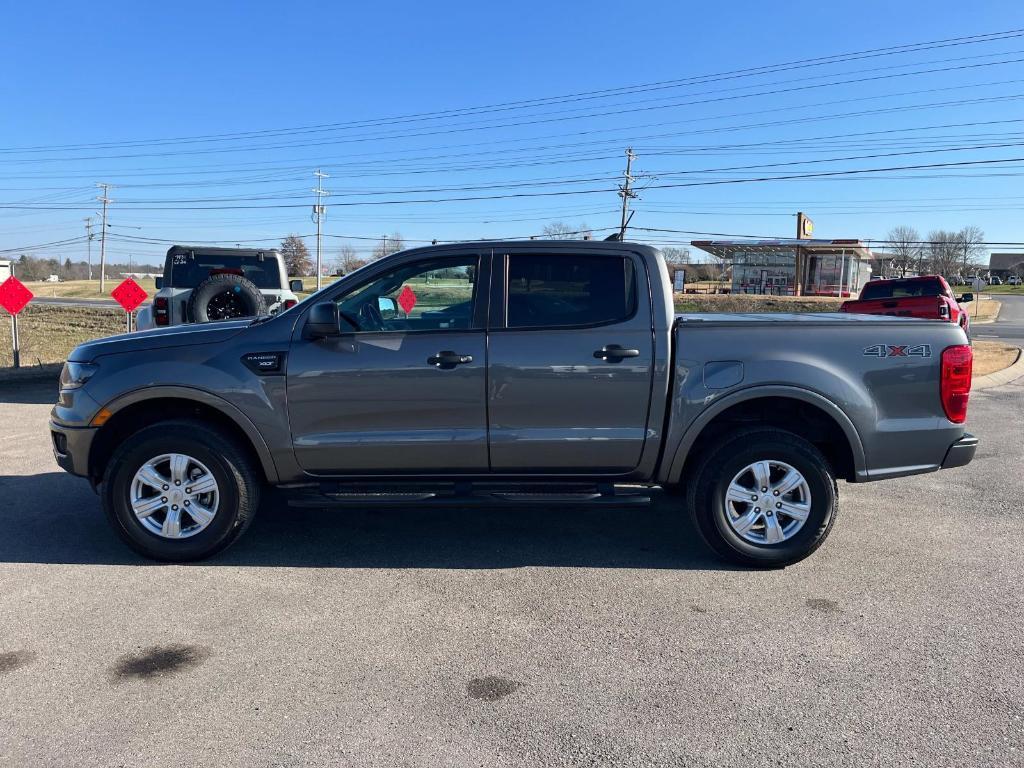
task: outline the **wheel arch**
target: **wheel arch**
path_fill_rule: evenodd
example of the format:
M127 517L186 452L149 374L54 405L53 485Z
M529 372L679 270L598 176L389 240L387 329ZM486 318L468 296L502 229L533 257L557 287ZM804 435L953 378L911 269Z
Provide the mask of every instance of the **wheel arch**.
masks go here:
M102 477L107 463L116 447L124 438L144 427L160 421L179 418L194 418L217 426L236 439L242 447L249 451L262 471L264 479L270 483L278 482L278 473L269 448L257 428L247 416L229 402L206 391L185 387L168 386L149 388L125 394L105 405L104 409L112 414L98 430L89 451L89 477L95 484Z
M863 444L854 424L838 406L816 392L798 387L782 385L768 385L749 388L730 394L702 412L684 432L671 453L666 453L670 458L658 478L665 484L679 484L700 453L701 445L717 438L730 428L757 425L776 426L804 437L819 447L830 461L838 477L853 481L863 478L866 472L866 459Z

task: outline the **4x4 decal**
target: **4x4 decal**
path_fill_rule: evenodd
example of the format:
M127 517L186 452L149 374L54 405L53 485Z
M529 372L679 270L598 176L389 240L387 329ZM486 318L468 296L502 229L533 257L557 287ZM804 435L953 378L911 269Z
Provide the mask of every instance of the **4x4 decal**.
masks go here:
M899 345L877 344L864 348L863 355L866 356L883 358L890 357L921 357L926 358L931 357L931 348L929 344L907 345Z

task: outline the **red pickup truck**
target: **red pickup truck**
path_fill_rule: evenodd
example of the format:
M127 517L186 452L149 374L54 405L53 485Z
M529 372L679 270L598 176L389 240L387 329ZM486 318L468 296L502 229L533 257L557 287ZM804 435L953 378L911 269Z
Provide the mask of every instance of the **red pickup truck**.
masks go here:
M967 293L957 297L943 277L938 275L931 275L909 278L875 280L867 283L862 290L858 300L845 301L839 311L851 313L885 315L934 319L938 319L958 324L969 334L969 312L960 305L973 301L973 293Z

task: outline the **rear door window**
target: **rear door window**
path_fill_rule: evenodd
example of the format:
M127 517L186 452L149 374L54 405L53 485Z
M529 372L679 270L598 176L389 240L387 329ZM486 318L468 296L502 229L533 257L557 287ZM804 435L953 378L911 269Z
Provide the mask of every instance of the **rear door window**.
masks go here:
M609 324L627 320L635 314L637 303L635 269L630 258L569 254L540 254L514 255L508 256L508 275L506 319L508 328L581 327Z

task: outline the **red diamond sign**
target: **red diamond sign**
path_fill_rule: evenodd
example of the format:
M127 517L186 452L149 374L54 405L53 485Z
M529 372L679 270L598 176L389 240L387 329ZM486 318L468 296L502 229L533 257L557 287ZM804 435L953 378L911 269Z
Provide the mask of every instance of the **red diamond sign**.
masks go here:
M417 301L416 295L409 286L404 286L397 298L398 303L406 314L407 315L412 311Z
M34 296L32 292L27 288L15 277L12 276L0 284L0 305L13 315L17 314L31 301Z
M128 312L134 311L148 296L145 290L140 286L131 278L127 278L121 283L111 292L111 296Z

